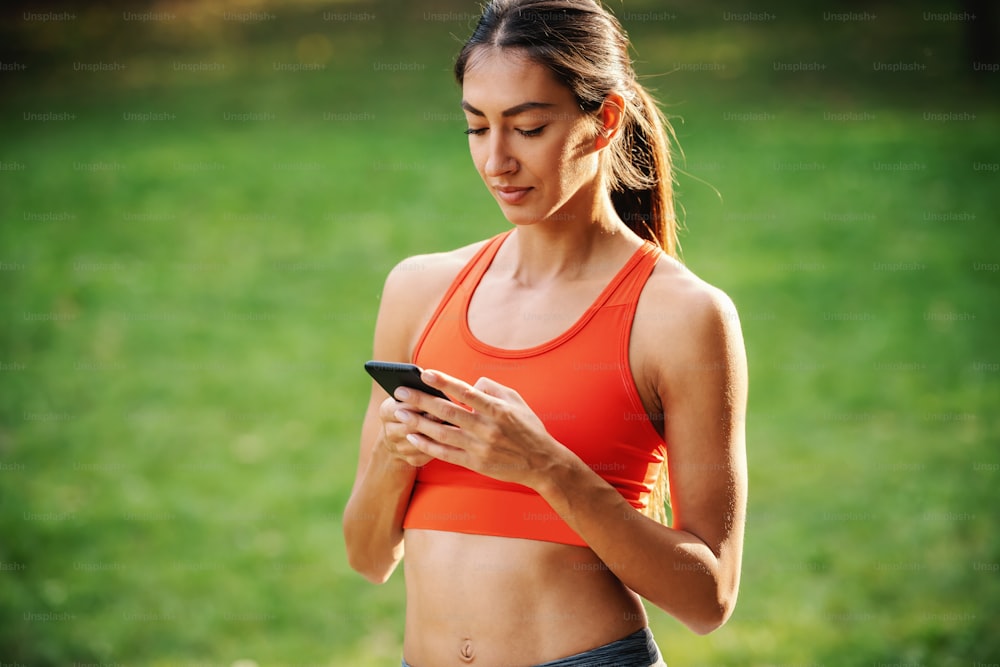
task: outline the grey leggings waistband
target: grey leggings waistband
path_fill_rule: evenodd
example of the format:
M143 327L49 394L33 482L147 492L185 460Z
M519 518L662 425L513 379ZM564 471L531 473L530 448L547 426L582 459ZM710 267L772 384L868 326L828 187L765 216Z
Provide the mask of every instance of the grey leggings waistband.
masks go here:
M643 628L629 636L591 650L537 665L536 667L650 667L660 662L660 653L649 628ZM404 659L401 667L411 667Z

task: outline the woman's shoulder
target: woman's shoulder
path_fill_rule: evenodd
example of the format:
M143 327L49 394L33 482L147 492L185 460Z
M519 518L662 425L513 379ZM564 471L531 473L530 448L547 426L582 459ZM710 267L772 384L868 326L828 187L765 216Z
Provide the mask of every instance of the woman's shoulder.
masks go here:
M683 355L692 354L699 356L742 340L738 313L733 301L725 291L705 280L679 261L664 255L658 262L644 288L638 304L635 318L637 331L645 340L661 350L666 348ZM670 340L670 346L663 346L663 340Z
M449 251L410 256L401 261L389 272L383 287L375 336L375 350L377 357L389 360L408 360L421 332L431 317L437 305L462 270L487 241L481 241Z
M709 316L720 311L730 315L735 314L735 306L726 292L697 275L694 271L677 259L665 255L660 258L651 274L643 291L643 296L656 307L666 307L684 319Z
M400 290L413 296L415 293L444 291L488 240L483 240L451 250L410 256L402 260L392 268L386 279L384 292Z
M722 393L746 383L746 361L743 337L737 312L732 300L724 291L703 279L676 259L665 256L658 261L641 294L634 317L630 345L636 383L660 401L665 401L672 397L685 396L687 400L700 393Z

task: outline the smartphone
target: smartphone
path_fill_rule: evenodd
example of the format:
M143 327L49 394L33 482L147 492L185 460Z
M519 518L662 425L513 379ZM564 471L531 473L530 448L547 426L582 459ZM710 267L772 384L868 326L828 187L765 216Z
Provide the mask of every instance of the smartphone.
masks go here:
M434 396L450 400L443 392L426 384L420 377L422 369L414 364L393 362L377 361L373 360L365 363L365 369L391 397L397 388L402 386L418 390Z

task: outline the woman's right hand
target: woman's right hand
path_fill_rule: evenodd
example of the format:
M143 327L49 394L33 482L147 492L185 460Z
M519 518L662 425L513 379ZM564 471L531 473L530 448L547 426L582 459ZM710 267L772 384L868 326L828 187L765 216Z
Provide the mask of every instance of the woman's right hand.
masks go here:
M398 401L392 397L388 397L380 406L379 417L382 423L382 443L384 448L394 457L414 467L420 467L430 462L434 458L418 450L406 437L410 431L405 423L400 419L400 415L408 415L415 416L421 414L412 405Z

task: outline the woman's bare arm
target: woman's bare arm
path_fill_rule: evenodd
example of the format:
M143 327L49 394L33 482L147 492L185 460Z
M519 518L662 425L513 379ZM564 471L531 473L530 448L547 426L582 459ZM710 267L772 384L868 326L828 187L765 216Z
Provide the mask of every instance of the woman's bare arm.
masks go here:
M659 394L664 410L664 427L668 453L672 525L668 528L638 513L618 493L578 459L563 457L542 494L619 578L633 590L701 634L720 627L732 613L739 589L747 496L747 479L744 426L748 384L744 345L735 310L728 298L716 292L699 295L685 312L686 336L669 338L672 351L662 366Z
M665 410L665 437L668 447L673 525L669 528L642 515L574 453L548 436L537 417L514 390L482 378L473 386L440 373L425 373L425 380L470 407L469 411L447 401L421 396L411 398L418 408L456 427L413 415L408 424L415 446L426 454L506 480L524 484L538 491L624 584L696 631L705 634L721 626L733 611L739 586L747 490L744 421L747 393L747 371L742 336L732 303L720 292L706 286L684 292L681 304L673 293L669 306L682 315L667 324L661 352L654 354L656 391Z
M368 406L362 426L359 457L354 485L343 515L343 529L348 558L351 567L376 584L388 579L403 556L402 533L401 525L417 470L394 456L385 441L385 431L380 414L382 403L387 400L386 392L373 382ZM373 349L374 358L387 361L409 361L408 328L405 319L407 302L404 281L407 273L398 266L386 278L375 330Z
M413 407L390 399L374 381L362 428L357 471L351 494L343 514L343 529L349 564L373 583L382 583L387 580L403 557L403 522L418 467L431 458L417 450L405 440L405 430L394 416L395 410ZM373 358L385 361L409 362L417 339L448 286L480 244L475 244L451 252L409 258L395 267L385 281L374 335Z

